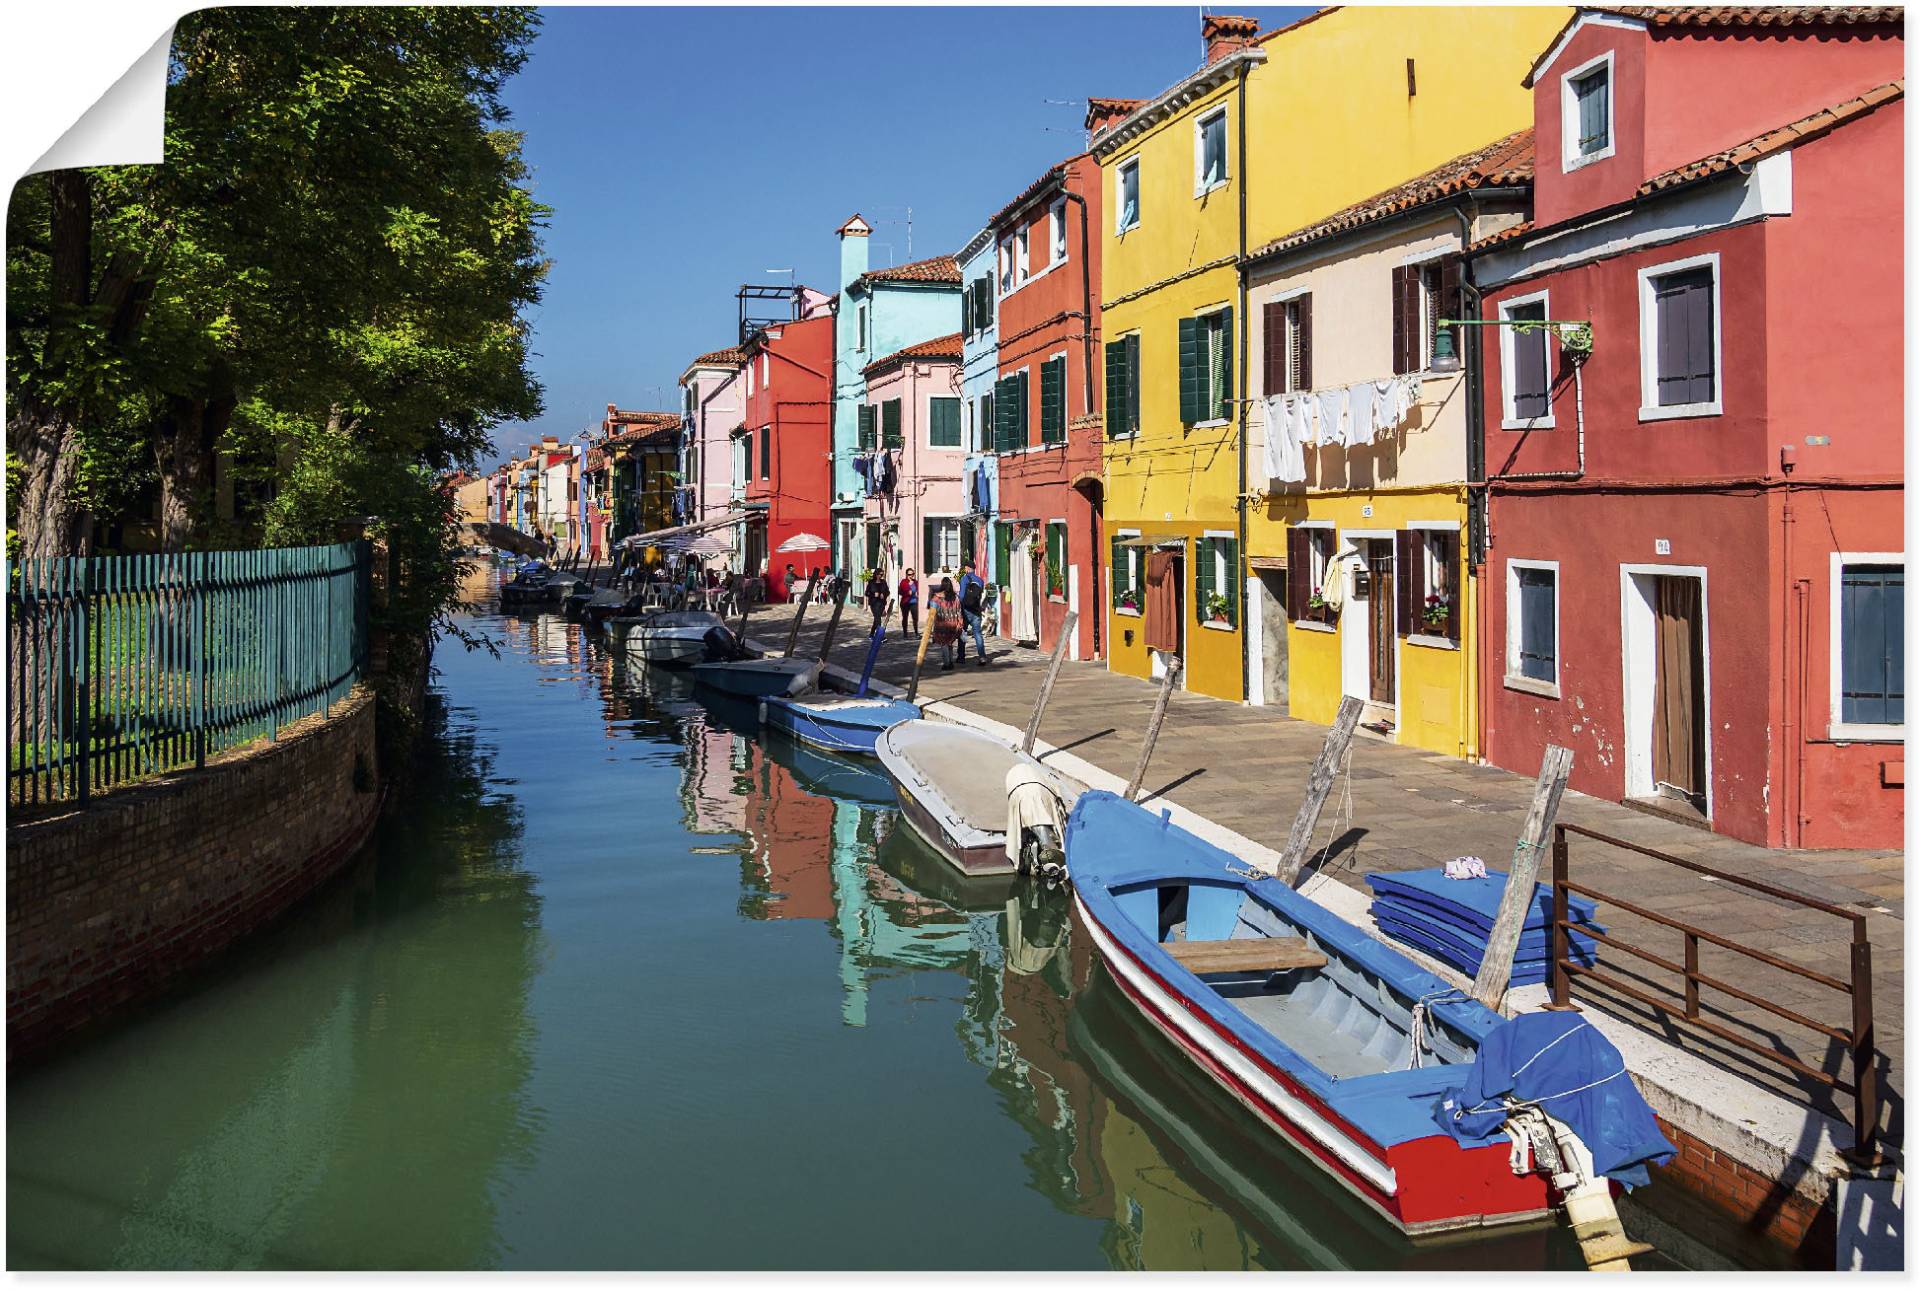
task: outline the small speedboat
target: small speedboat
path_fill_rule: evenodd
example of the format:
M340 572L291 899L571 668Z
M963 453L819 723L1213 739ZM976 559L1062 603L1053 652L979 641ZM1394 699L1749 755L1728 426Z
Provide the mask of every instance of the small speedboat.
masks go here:
M695 663L692 671L700 683L727 694L755 699L804 694L816 687L821 668L819 661L780 657Z
M906 701L880 697L821 693L792 698L774 697L764 701L762 718L766 725L799 741L835 752L874 756L876 739L891 725L921 717L920 706Z
M703 611L663 611L644 616L628 626L623 641L628 652L651 663L680 666L697 663L710 657L709 636L716 630L727 631L719 616Z
M1077 914L1114 981L1150 1022L1273 1133L1408 1236L1548 1221L1563 1198L1585 1245L1573 1196L1604 1202L1610 1179L1644 1183L1646 1164L1671 1153L1617 1053L1575 1014L1543 1013L1505 1019L1281 882L1156 814L1107 791L1083 793L1067 821L1066 854ZM1558 1116L1582 1121L1577 1135ZM1555 1102L1586 1090L1588 1099Z
M1034 770L1065 804L1073 802L1086 787L982 731L947 723L915 718L890 726L876 739L875 754L894 785L903 816L921 836L957 868L968 875L1012 874L1018 868L1007 853L1008 773L1018 765Z
M554 572L540 561L531 561L520 567L514 577L501 585L499 595L501 608L516 608L539 604L545 601L549 594L547 585Z

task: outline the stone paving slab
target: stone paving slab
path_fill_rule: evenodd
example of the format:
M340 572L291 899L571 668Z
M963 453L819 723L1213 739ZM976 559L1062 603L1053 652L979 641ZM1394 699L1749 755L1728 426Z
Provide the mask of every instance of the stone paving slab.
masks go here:
M1322 879L1364 891L1367 872L1431 868L1456 855L1478 855L1505 869L1532 791L1532 778L1370 738L1354 739L1348 769L1329 798L1315 841ZM1864 913L1875 964L1875 1031L1884 1060L1882 1132L1897 1144L1903 1134L1903 855L1897 851L1771 851L1569 790L1559 820ZM1268 847L1281 848L1327 731L1271 710L1182 692L1173 695L1145 788ZM1574 880L1844 981L1850 975L1849 923L1841 918L1705 878L1637 853L1576 837L1569 848ZM1131 775L1158 687L1089 662L1065 662L1043 721L1040 737L1121 777ZM940 670L933 650L919 684L922 701L951 703L1016 728L1024 728L1046 669L1046 654L989 638L989 665ZM1614 995L1605 1006L1764 1086L1796 1090L1839 1119L1851 1121L1852 1100L1715 1040L1655 1019L1643 1004ZM1749 992L1844 1030L1851 1020L1847 998L1818 984L1717 948L1705 947L1701 966ZM1732 1028L1820 1070L1850 1078L1839 1044L1744 1001L1703 988L1702 1009ZM1684 956L1681 933L1603 904L1601 917L1616 937L1678 962ZM1678 1006L1679 976L1603 946L1602 969ZM868 648L867 617L848 610L830 662L857 672ZM896 686L908 684L916 642L893 634L884 644L875 675ZM784 642L793 611L775 605L752 612L748 632L764 641ZM802 628L797 654L817 653L827 617L819 613Z

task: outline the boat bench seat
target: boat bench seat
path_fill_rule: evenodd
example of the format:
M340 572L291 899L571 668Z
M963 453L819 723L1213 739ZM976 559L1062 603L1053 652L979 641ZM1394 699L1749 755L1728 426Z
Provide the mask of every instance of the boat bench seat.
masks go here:
M1277 972L1295 969L1325 967L1327 957L1299 937L1251 937L1223 940L1163 942L1162 949L1195 974L1242 971Z

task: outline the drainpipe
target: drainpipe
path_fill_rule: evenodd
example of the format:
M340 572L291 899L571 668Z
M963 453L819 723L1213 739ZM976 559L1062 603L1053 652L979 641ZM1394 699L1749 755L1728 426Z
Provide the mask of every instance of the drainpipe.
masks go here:
M1094 386L1094 349L1089 232L1090 219L1088 204L1080 194L1065 188L1063 197L1079 207L1081 218L1081 263L1083 282L1083 414L1091 413L1091 393ZM1100 607L1100 536L1094 517L1090 515L1089 568L1091 572L1091 606ZM1097 609L1089 615L1092 631L1092 657L1102 657L1102 632L1104 609Z
M1243 562L1246 558L1248 533L1248 462L1247 439L1250 408L1244 396L1249 386L1248 367L1250 356L1247 278L1243 268L1247 257L1247 138L1249 125L1246 110L1247 82L1251 64L1243 60L1238 70L1237 98L1238 108L1238 181L1237 186L1238 216L1237 297L1239 359L1236 398L1240 427L1237 443L1238 479L1236 493L1237 527L1237 550ZM1234 572L1239 613L1239 638L1241 661L1242 703L1250 699L1250 625L1247 621L1250 607L1243 570L1237 568Z

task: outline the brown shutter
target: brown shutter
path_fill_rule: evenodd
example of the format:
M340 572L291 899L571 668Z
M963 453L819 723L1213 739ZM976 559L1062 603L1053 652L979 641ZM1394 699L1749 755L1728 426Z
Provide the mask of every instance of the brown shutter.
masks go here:
M1309 578L1311 566L1307 531L1298 527L1288 527L1287 534L1286 612L1289 618L1298 619L1304 617L1311 590Z
M1461 602L1465 581L1462 576L1460 540L1458 534L1452 534L1445 544L1446 567L1443 584L1448 598L1448 606L1445 633L1448 638L1456 642L1460 641L1460 628Z
M1312 378L1312 294L1308 293L1297 299L1298 331L1298 357L1297 389L1304 391L1315 389Z
M1405 636L1413 632L1425 599L1423 562L1417 560L1419 535L1414 531L1402 529L1395 531L1396 570L1395 574L1396 624L1398 635Z
M1262 307L1263 335L1263 395L1268 396L1286 392L1286 303L1266 302Z
M1407 308L1407 287L1411 272L1410 266L1399 266L1394 268L1392 276L1392 337L1393 369L1396 374L1404 374L1411 370L1409 359L1409 338L1412 333Z

